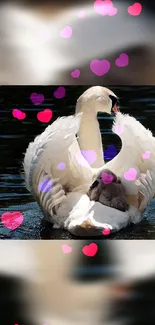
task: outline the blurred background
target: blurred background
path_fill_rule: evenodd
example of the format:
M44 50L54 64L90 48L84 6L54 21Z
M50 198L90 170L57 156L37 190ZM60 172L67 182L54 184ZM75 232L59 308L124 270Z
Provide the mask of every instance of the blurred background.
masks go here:
M94 7L94 3L104 4L111 0L91 0L75 1L71 0L61 1L20 1L1 1L0 8L0 84L6 85L33 84L107 84L116 85L120 84L145 85L155 84L155 36L154 32L155 28L155 3L145 0L140 0L141 10L133 15L128 13L128 7L133 5L135 1L129 0L115 0L111 2L117 10L117 14L113 16L104 16L97 12ZM111 66L109 72L102 76L95 75L90 69L90 61L95 60L108 60ZM129 59L128 64L119 68L115 63L116 59L123 53L127 53ZM80 76L72 76L71 73L76 69L80 70ZM67 37L67 30L63 30L68 26L72 29Z
M89 245L93 242L85 240L80 242L66 241L50 241L38 242L40 241L18 242L0 241L0 317L2 325L24 325L91 324L104 324L109 325L114 324L151 325L155 320L154 310L155 296L155 243L152 241L124 241L123 246L121 241L110 242L106 241L93 241L97 246L98 249L96 255L92 257L84 255L82 248ZM71 248L71 253L64 253L64 245ZM90 279L90 269L92 270Z

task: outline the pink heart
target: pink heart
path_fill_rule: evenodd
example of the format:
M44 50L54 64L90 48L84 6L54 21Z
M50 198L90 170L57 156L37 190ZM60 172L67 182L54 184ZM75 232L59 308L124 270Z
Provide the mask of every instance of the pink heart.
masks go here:
M118 133L118 135L122 133L123 131L123 127L122 127L118 125L116 125L115 130L114 130L117 135Z
M21 111L22 110L14 109L12 113L14 117L18 119L18 120L22 120L25 119L26 115L27 114Z
M117 8L113 7L111 7L108 13L109 16L113 16L117 14L118 10Z
M113 182L114 176L106 173L107 172L102 172L101 177L102 182L105 184L109 184Z
M97 13L99 13L99 14L104 16L105 15L113 16L117 14L117 8L114 8L113 5L112 1L108 0L103 0L105 1L100 0L96 0L94 4L94 7Z
M67 254L72 252L72 247L71 247L67 245L62 245L62 249L63 253Z
M37 116L37 117L40 122L44 122L47 123L51 120L53 113L50 109L46 109L43 111L38 113Z
M120 55L115 61L115 64L119 67L124 67L128 65L129 63L129 58L127 54L125 53L123 53L121 54Z
M66 94L66 89L64 87L60 86L60 88L59 86L55 92L54 91L54 96L59 99L64 98Z
M85 14L86 13L82 10L78 12L77 16L80 18L84 18Z
M99 13L100 15L104 15L102 16L106 15L109 10L109 8L111 8L113 6L112 1L109 0L109 1L96 0L94 3L94 8L98 14Z
M108 228L106 228L102 231L103 235L109 235L110 233L110 229Z
M30 97L30 101L31 100L33 104L38 105L44 102L44 95L42 94L32 93Z
M82 249L83 254L87 256L95 256L98 250L98 246L94 243L89 244L91 245L86 246L85 245Z
M92 62L91 60L90 67L91 71L95 74L99 76L102 76L106 74L110 69L110 62L106 60L93 60Z
M23 214L18 211L14 211L16 212L5 212L1 217L2 222L5 227L9 229L14 230L19 227L22 223L24 219Z
M80 74L80 70L77 69L71 72L71 76L74 78L79 78Z
M145 159L149 159L150 157L150 153L151 152L147 151L146 152L142 154L142 158Z
M91 165L96 161L97 155L95 151L93 150L86 150L88 151L84 150L81 150L81 153L83 157L87 160L90 165Z
M136 169L132 168L131 168L126 172L124 174L124 178L129 181L132 181L136 179L137 173Z
M61 37L66 38L70 38L72 35L72 28L70 26L66 26L65 28L60 31L60 33Z
M142 5L141 4L137 2L138 3L135 3L131 6L128 7L128 13L133 16L137 16L140 15L140 14L142 10Z

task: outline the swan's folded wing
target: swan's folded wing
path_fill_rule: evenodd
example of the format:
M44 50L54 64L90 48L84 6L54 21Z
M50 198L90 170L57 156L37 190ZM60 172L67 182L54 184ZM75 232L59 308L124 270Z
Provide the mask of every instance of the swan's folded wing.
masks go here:
M26 187L30 192L32 188L32 175L42 155L48 151L44 150L48 147L49 149L49 143L51 147L51 160L54 159L52 149L54 148L55 152L60 150L63 154L63 150L67 150L70 145L73 141L73 138L75 138L75 134L77 133L79 128L82 115L80 112L78 115L74 116L63 117L59 118L45 129L45 131L40 135L36 137L34 141L30 143L26 151L23 165L25 174ZM44 161L45 163L44 168L46 171L46 165L48 166L50 164L50 160L46 160L46 155Z

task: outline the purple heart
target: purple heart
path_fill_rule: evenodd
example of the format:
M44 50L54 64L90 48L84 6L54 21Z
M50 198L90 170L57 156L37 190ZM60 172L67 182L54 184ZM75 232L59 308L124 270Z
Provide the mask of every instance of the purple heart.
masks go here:
M79 78L80 74L80 70L77 69L71 72L71 76L74 78Z
M50 191L52 187L52 183L54 183L49 179L44 180L43 182L39 183L38 189L40 190L38 191L45 192L49 192Z
M91 71L95 74L99 76L102 76L106 74L110 69L110 62L106 60L93 60L92 62L91 60L90 67Z
M44 100L44 95L42 94L32 93L30 97L30 101L31 100L33 104L37 105L42 103Z
M104 150L104 159L106 160L110 160L114 158L117 154L117 150L115 146L113 145L109 145L107 149Z
M126 53L122 53L115 61L115 64L119 67L124 67L128 65L129 63L129 58L127 54Z
M94 150L90 150L84 151L86 150L81 150L81 153L86 160L87 160L90 165L91 165L96 161L97 155L95 151Z
M58 169L63 170L65 169L66 164L63 162L62 162L58 164L57 167Z
M54 93L54 96L59 99L62 98L64 98L66 94L66 89L64 87L60 86L61 87L58 87Z

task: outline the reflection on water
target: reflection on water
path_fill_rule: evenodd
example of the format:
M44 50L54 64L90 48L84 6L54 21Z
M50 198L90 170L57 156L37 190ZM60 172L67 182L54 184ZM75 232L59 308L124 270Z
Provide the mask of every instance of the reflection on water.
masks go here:
M22 171L22 164L23 156L29 143L37 135L42 132L49 123L42 123L38 121L36 117L38 112L46 108L52 109L53 113L52 123L58 116L68 115L73 114L76 100L80 94L89 87L85 86L66 86L66 96L61 99L56 99L53 94L57 87L47 87L32 87L0 87L0 147L1 151L0 176L0 214L9 211L20 211L24 216L24 222L20 227L13 231L6 228L0 223L0 238L5 239L24 239L75 238L67 232L53 228L51 224L41 221L42 214L39 208L25 187ZM129 113L133 116L148 128L155 134L155 87L120 87L109 87L120 97L121 111L124 113ZM155 239L155 202L153 199L151 203L144 213L146 218L139 225L132 225L125 229L111 236L110 238L135 239ZM121 145L119 137L111 132L113 118L99 113L99 120L104 148L106 151L110 145L115 147L115 153L119 152ZM31 93L45 94L45 102L39 105L35 105L31 102L30 97ZM25 120L17 120L12 115L12 110L16 108L21 110L27 114ZM106 154L106 159L112 159L112 152L109 158Z

